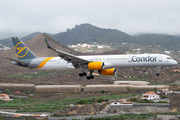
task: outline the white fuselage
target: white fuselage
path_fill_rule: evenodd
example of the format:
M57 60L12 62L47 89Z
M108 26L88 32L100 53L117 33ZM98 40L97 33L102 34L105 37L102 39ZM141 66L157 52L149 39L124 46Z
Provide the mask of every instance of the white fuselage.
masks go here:
M160 54L129 54L125 55L101 55L83 56L77 56L80 58L88 60L93 62L97 61L106 63L104 69L114 68L125 67L146 67L165 66L172 66L177 64L177 62L169 56L168 55ZM69 63L63 59L62 59L59 57L52 57L51 59L47 60L46 61L47 57L45 58L41 58L41 60L39 61L40 58L35 58L35 59L31 61L30 66L32 66L34 62L35 65L37 60L38 61L40 62L41 61L42 66L37 68L37 69L46 70L67 70L74 69L72 63Z

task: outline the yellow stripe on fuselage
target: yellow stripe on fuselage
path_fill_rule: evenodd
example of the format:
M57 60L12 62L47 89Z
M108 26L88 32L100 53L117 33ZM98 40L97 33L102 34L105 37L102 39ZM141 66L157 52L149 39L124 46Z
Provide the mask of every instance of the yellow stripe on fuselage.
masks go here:
M50 57L45 59L44 59L36 69L42 68L47 62L53 58L55 57Z

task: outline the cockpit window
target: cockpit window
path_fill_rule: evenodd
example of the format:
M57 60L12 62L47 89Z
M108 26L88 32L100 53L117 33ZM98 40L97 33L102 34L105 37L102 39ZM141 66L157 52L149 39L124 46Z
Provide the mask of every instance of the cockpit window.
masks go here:
M167 57L167 59L174 59L171 57Z

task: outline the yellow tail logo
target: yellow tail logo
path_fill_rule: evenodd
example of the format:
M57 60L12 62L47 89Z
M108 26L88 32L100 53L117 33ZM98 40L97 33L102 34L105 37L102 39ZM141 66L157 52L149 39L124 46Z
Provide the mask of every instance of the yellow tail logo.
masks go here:
M25 48L26 50L26 47L19 47L17 48L19 51L17 54L21 53Z
M28 48L21 42L17 43L15 47L16 51L18 57L22 57L26 56L28 52Z

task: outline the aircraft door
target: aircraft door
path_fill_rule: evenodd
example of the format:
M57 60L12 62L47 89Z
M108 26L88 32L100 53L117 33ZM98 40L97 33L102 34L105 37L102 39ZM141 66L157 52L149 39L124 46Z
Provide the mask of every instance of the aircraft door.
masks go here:
M132 62L132 56L130 55L128 55L128 62Z
M159 62L162 62L162 55L159 55Z
M60 64L60 59L57 59L57 64Z

